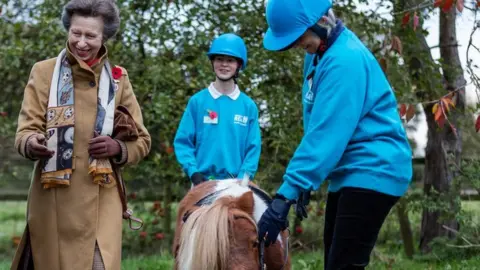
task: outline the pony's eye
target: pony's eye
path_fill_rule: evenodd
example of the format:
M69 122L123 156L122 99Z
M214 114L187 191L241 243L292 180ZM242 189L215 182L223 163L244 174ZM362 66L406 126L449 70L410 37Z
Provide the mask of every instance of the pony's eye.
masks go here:
M253 242L253 248L257 248L259 243L258 241L259 240Z

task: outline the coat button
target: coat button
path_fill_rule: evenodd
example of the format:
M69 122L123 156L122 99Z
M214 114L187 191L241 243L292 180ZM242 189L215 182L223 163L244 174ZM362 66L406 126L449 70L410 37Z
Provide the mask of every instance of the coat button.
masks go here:
M94 81L90 81L89 85L91 86L89 87L95 87L96 83Z

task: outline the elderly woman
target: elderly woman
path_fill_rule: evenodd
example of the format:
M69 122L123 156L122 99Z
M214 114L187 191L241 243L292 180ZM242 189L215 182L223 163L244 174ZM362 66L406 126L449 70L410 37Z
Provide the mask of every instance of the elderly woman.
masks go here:
M136 164L148 154L151 146L151 138L143 123L142 114L125 69L109 64L105 42L117 32L119 25L119 11L113 0L72 0L66 4L62 17L63 24L68 33L66 47L54 58L39 62L34 65L24 93L24 99L19 116L15 147L22 156L35 161L34 171L28 200L26 228L12 265L12 269L54 270L59 269L121 269L122 205L118 187L121 183L120 168L125 165ZM124 140L114 137L119 106L133 121L135 139Z

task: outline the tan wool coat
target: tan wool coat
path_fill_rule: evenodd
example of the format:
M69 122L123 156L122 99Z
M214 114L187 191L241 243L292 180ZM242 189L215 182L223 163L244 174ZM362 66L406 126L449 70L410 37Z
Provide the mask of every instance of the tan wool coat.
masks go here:
M104 46L99 52L103 52L100 62L90 67L84 62L78 59L67 49L67 56L71 64L74 84L74 103L75 119L73 169L70 186L57 188L43 189L40 182L40 169L39 162L35 160L34 171L28 196L27 215L27 222L35 270L81 270L92 269L95 245L97 241L106 270L121 269L122 215L122 205L116 186L106 188L93 183L92 178L88 173L88 142L93 136L97 107L97 93L101 71L108 52ZM26 158L26 141L32 134L46 134L46 116L50 85L55 64L56 57L34 64L24 94L24 98L18 120L18 127L14 146L22 156ZM126 70L123 68L115 101L117 106L122 105L128 109L135 121L139 132L139 140L125 142L127 158L123 166L140 162L150 152L151 138L143 123L142 112L135 96ZM17 269L27 238L27 229L25 231L10 269ZM121 168L117 168L117 175Z

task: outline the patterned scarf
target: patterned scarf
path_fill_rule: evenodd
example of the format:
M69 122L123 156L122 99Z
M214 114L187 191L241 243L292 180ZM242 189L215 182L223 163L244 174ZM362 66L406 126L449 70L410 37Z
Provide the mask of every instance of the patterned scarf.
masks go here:
M74 103L74 87L71 67L66 56L66 49L63 49L58 56L52 78L49 95L46 130L47 130L47 148L56 152L50 159L46 161L42 169L41 176L41 182L44 189L62 186L69 186L72 173L72 164L75 120ZM113 81L111 67L106 60L101 73L99 86L97 112L95 127L95 131L102 135L111 135L113 130L113 122L114 118L116 85ZM109 160L97 160L90 158L90 166L94 166L98 172L102 174L101 177L94 177L94 182L98 184L102 184L101 179L109 178L111 180L112 171Z

